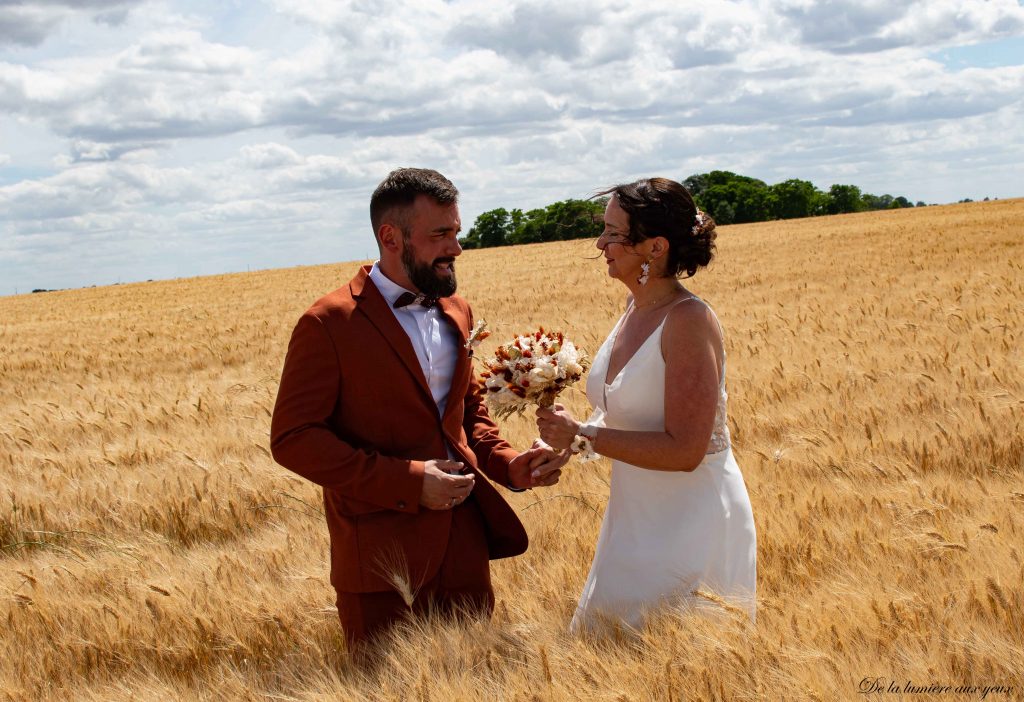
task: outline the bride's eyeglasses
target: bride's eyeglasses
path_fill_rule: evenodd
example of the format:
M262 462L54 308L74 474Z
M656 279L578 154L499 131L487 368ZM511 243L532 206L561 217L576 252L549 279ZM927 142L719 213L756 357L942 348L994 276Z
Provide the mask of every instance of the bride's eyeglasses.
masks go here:
M618 244L629 247L633 246L633 242L627 237L618 233L604 230L597 240L597 247L603 250L609 245L614 244Z

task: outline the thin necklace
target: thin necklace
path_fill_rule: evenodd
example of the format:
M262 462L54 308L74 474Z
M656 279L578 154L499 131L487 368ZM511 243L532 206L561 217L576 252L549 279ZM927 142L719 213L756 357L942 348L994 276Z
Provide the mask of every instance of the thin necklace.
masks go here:
M641 304L638 303L634 297L633 304L634 308L639 309L656 306L655 305L671 297L681 291L683 288L675 288L670 292L652 301Z

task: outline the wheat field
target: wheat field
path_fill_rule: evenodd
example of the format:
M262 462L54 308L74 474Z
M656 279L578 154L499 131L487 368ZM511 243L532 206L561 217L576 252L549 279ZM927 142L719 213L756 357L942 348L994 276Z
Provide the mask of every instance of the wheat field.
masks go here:
M754 627L707 595L710 615L663 611L640 632L601 639L574 639L565 631L589 566L608 490L609 462L571 463L557 487L508 496L530 532L531 550L519 558L493 563L497 610L489 623L422 620L396 629L371 666L354 666L346 656L328 580L327 537L317 488L274 464L268 453L269 420L288 337L298 316L314 299L349 280L358 264L351 263L0 298L0 700L687 700L1024 699L1024 358L1024 199L720 228L718 260L690 286L715 308L727 332L729 411L735 451L750 493L758 532L758 620ZM593 354L623 308L624 290L608 278L589 241L466 252L459 261L460 290L495 332L482 349L539 325L562 329ZM505 438L524 448L536 434L528 418L503 422ZM566 403L583 414L587 400L576 391Z

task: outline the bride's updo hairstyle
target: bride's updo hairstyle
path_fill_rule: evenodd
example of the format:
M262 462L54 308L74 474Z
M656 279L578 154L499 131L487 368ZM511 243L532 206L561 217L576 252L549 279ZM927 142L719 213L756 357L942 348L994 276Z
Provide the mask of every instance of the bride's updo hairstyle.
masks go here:
M687 277L692 277L699 269L708 265L714 256L716 234L714 220L707 214L699 211L687 189L679 183L666 178L655 177L615 186L599 193L598 196L616 196L620 207L629 215L630 229L628 238L631 243L636 244L648 238L662 236L670 243L667 256L666 276L679 277L685 272Z

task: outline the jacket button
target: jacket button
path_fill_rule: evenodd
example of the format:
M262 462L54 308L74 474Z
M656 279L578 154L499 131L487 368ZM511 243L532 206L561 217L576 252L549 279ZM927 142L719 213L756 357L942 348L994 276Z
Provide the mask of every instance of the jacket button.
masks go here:
M400 509L405 509L406 507L406 502L401 500L397 502L397 507Z

